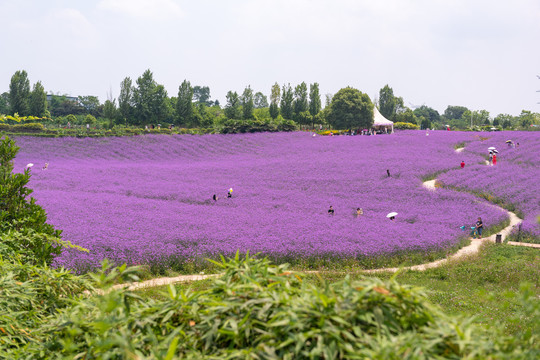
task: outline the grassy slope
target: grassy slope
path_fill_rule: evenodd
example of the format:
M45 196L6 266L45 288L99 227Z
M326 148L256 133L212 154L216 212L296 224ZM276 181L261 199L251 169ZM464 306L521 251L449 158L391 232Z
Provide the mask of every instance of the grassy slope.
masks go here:
M478 254L462 260L452 262L440 267L422 272L412 271L406 271L397 275L398 282L424 287L428 289L430 300L442 307L446 313L468 316L476 316L476 322L488 326L503 326L508 333L518 335L522 331L532 330L532 325L531 319L521 317L518 323L515 319L520 316L520 308L514 296L519 290L521 284L525 282L532 284L533 291L538 295L536 301L540 301L540 251L535 249L505 245L486 244ZM342 279L347 274L343 273L324 273L319 276L314 274L305 275L305 280L319 284L321 278L330 282ZM190 287L195 290L205 289L211 280L207 280L186 284L179 284L175 287L185 289ZM166 287L145 290L138 293L144 297L162 297ZM388 278L394 274L377 274L380 278ZM351 277L361 277L363 273L351 273Z

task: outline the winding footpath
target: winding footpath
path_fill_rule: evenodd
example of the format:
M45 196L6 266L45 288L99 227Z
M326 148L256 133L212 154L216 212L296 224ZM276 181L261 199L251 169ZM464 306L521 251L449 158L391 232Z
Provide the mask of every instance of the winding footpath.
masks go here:
M481 245L486 241L495 242L497 233L488 237L476 239L472 239L470 244L462 248L455 253L446 258L423 264L405 267L383 268L377 269L363 270L359 271L365 273L394 272L402 270L408 270L423 271L427 269L438 267L450 261L466 257L478 253ZM126 288L129 290L135 290L162 286L177 283L181 283L204 280L210 278L219 276L219 274L212 274L208 275L202 274L197 275L183 275L175 277L168 277L158 278L136 283L119 284L112 287L112 289L117 289ZM505 228L498 232L502 237L502 241L510 234L514 227L520 224L522 220L517 215L512 212L507 211L511 223ZM436 191L436 179L432 180L426 181L422 184L428 191ZM540 244L513 242L508 241L507 244L517 246L531 247L540 249ZM454 150L458 153L464 150L464 148L459 148ZM308 271L304 273L316 273L320 271ZM490 204L496 207L496 205Z

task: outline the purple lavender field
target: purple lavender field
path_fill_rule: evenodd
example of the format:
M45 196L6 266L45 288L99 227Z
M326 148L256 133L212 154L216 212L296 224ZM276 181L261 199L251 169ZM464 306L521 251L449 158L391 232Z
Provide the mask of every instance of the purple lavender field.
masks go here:
M20 172L28 162L34 163L30 185L35 191L33 195L48 213L49 221L63 231L63 238L88 249L89 254L66 250L55 263L82 272L97 266L106 257L117 263L146 264L152 267L183 269L185 264L221 254L229 256L238 251L260 252L276 261L309 264L321 261L366 260L398 254L428 254L455 251L466 235L459 227L472 224L479 215L487 227L502 223L507 217L504 212L467 193L444 189L430 191L422 187L422 178L450 169L458 169L462 159L468 167L443 175L446 181L463 179L463 187L480 184L464 174L481 169L476 176L492 177L491 173L504 168L503 152L499 168L475 166L485 159L473 146L485 147L486 142L480 142L472 132L431 132L405 131L393 135L313 137L308 133L183 136L145 136L95 139L22 137L15 139L21 148L15 166ZM459 154L454 151L454 145L466 141L472 149ZM399 213L395 221L388 220L385 215L393 210ZM357 207L362 207L364 216L353 216ZM226 192L231 186L234 190L232 198L226 199ZM331 204L336 214L330 217L326 211ZM527 141L538 144L538 136L533 136ZM46 171L40 170L45 161L50 164ZM217 194L220 198L214 203L212 194ZM518 175L528 179L529 173ZM386 169L393 175L388 179Z
M534 242L538 242L540 237L540 226L538 222L540 215L540 132L500 132L487 135L483 134L474 137L466 146L464 154L472 154L484 156L488 154L487 147L495 146L498 150L496 166L486 166L482 164L477 164L473 166L467 166L464 171L458 170L448 172L438 177L442 184L468 190L480 194L494 202L503 204L509 209L517 213L523 220L522 230L530 236ZM504 143L508 140L512 140L515 144L520 143L516 148ZM482 137L488 137L485 141Z

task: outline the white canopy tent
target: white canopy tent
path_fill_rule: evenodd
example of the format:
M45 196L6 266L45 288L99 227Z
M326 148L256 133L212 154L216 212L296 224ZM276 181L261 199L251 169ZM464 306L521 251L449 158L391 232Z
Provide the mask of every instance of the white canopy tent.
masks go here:
M390 128L392 134L393 132L393 127L394 123L391 121L385 118L379 111L375 105L374 107L374 122L372 126L374 128L378 130L382 128L386 129Z

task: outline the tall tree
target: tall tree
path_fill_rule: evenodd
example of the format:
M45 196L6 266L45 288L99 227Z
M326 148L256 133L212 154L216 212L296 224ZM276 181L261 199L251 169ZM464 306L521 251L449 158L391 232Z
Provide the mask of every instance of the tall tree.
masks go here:
M349 87L341 89L333 96L327 116L328 121L335 129L345 129L370 128L373 123L373 104L368 95L363 93L356 89Z
M379 109L381 114L388 119L393 119L396 112L396 99L393 92L393 90L388 84L379 90Z
M91 114L94 116L96 116L98 109L100 105L100 102L97 96L78 96L79 104L85 109L87 113Z
M137 86L133 93L133 100L135 107L135 120L137 124L142 124L162 121L166 118L167 112L166 113L167 103L166 105L167 94L163 86L157 84L153 77L152 72L148 69L136 80Z
M247 120L253 118L254 101L253 96L253 92L249 85L245 88L245 89L242 95L241 100L243 114L243 118Z
M43 86L39 80L34 85L33 89L30 95L29 108L30 106L30 115L41 117L46 116L47 104L47 97Z
M280 92L281 92L280 87L277 82L271 87L270 104L269 111L270 115L273 119L277 118L279 116L279 112Z
M21 116L25 116L29 115L29 104L30 88L30 84L26 70L21 71L16 71L12 77L10 83L9 102L11 109L11 113L13 114L17 113Z
M289 83L287 86L283 85L281 101L281 106L280 110L281 114L284 118L288 120L292 120L294 115L294 96L293 91Z
M7 92L5 92L0 95L0 114L8 114L9 110L9 93Z
M210 95L210 90L208 86L194 86L193 89L193 101L207 105L205 106L210 106L212 105L212 101L210 101L211 96Z
M194 88L192 88L189 81L184 80L179 87L176 106L176 113L178 120L178 124L182 126L189 126L192 120L194 110L192 100L194 96Z
M296 86L294 92L294 114L295 120L299 120L301 113L308 111L309 106L308 99L308 91L306 83L302 81L302 83Z
M130 122L131 118L133 114L133 90L132 81L128 76L120 83L120 94L118 100L119 114L124 121Z
M268 100L266 96L261 92L256 92L254 96L254 104L255 108L259 109L268 107Z
M116 100L114 99L112 100L108 100L104 103L103 112L104 117L110 121L111 121L117 117Z
M240 100L238 93L230 91L229 91L226 96L227 103L224 110L225 116L229 119L240 119L242 115Z
M312 83L314 84L310 84L309 103L309 108L310 114L314 117L320 112L321 108L321 100L319 88L319 84L317 83Z

